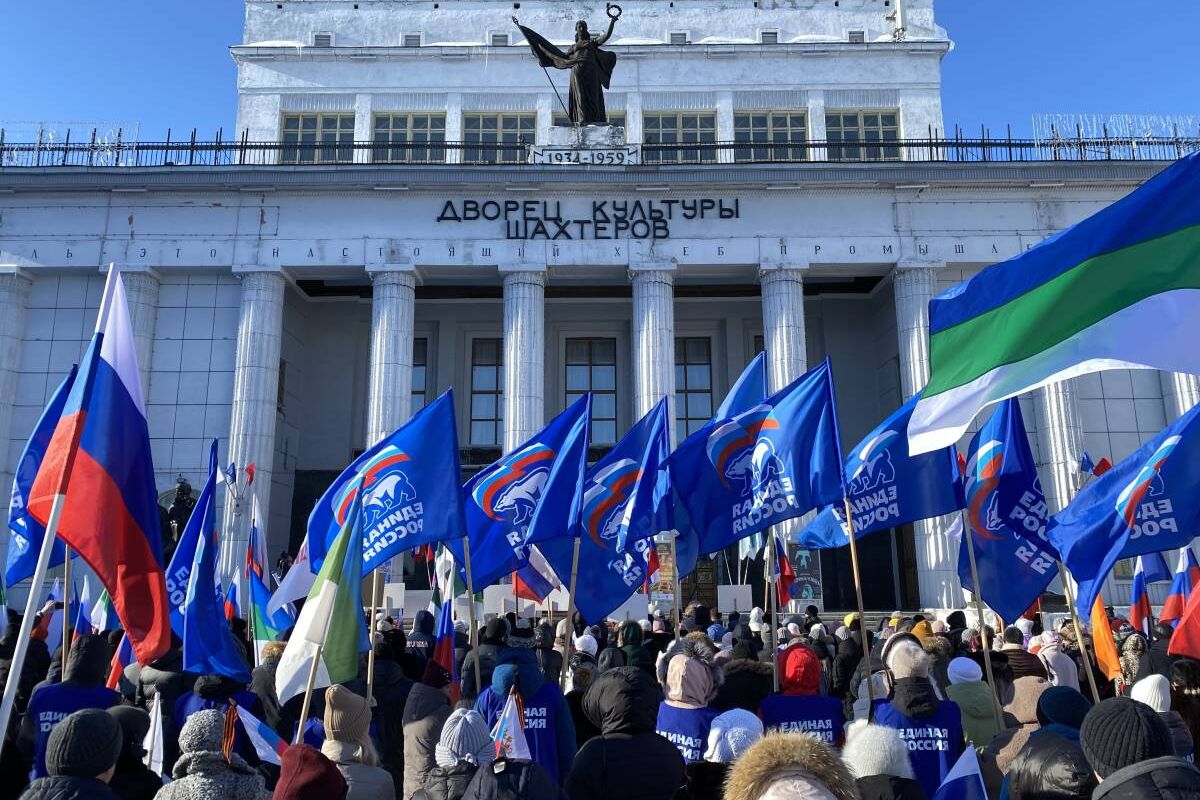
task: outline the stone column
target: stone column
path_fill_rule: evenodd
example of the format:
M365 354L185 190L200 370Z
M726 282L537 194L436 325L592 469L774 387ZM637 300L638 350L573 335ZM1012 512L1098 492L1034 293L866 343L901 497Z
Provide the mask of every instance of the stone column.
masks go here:
M236 349L228 456L222 461L235 463L240 473L250 462L256 465L255 484L260 505L269 515L275 441L285 279L280 271L258 267L245 267L240 271L241 299ZM225 546L223 550L223 569L226 575L231 574L237 563L238 554L243 553L247 536L248 498L239 503L226 503L224 511Z
M631 270L630 279L632 286L632 353L634 380L634 422L650 411L665 395L668 399L668 413L670 437L673 445L675 438L675 412L674 405L675 383L675 364L673 270L652 268Z
M510 452L539 431L544 422L544 305L545 271L523 269L503 273L504 313L503 317L504 429L504 452Z
M901 386L905 402L923 388L929 379L929 326L928 303L935 292L937 267L927 262L911 263L901 262L893 274ZM964 595L957 577L957 552L945 533L953 521L953 515L940 518L920 521L914 524L914 537L918 568L918 583L921 605L934 608L958 608Z
M159 275L152 270L130 271L122 270L122 278L124 283L132 328L134 333L136 351L142 386L143 398L148 395L148 391L158 310L159 282Z
M1034 394L1036 412L1042 486L1051 513L1057 513L1073 499L1081 484L1079 463L1083 447L1082 429L1073 382L1069 380L1054 383L1041 388Z
M6 493L11 490L14 475L11 469L16 466L8 458L9 444L15 432L16 438L27 437L32 431L12 431L12 416L17 394L17 381L24 339L26 318L32 283L28 274L14 267L0 267L0 440L3 444L4 455L0 461L0 485ZM4 535L0 555L6 554L9 537Z
M384 269L370 272L373 285L371 339L365 447L370 447L408 420L411 412L415 293L416 279L412 271L405 270Z
M1161 372L1160 377L1166 418L1169 423L1181 416L1200 402L1200 376L1188 373Z
M803 269L792 267L763 267L760 271L760 278L764 342L767 358L768 393L775 393L804 373L808 369L805 325Z

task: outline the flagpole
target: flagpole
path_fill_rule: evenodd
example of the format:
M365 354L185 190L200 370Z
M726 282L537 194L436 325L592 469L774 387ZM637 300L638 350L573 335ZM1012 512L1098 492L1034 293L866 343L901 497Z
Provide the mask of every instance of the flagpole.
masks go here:
M676 536L670 536L671 549L672 571L673 615L674 632L676 639L682 638L680 634L681 598L681 590L680 573L677 554ZM576 548L576 560L577 562L578 542Z
M1092 665L1092 661L1087 648L1077 611L1073 592L1071 588L1071 579L1063 562L1060 558L1057 563L1062 584L1064 589L1064 593L1083 660L1083 667L1089 683L1094 702L1098 704L1101 700Z
M376 655L375 641L376 631L376 618L378 611L382 586L382 571L379 567L373 571L372 579L371 600L369 622L369 637L370 649L368 655L367 686L366 699L369 707L372 699L375 675Z
M567 635L563 645L563 667L560 674L560 688L565 687L569 668L569 658L570 642L573 637L573 620L575 609L575 597L580 549L580 539L577 535L574 539L567 611Z
M852 567L860 625L860 632L863 643L864 657L868 659L867 684L868 699L871 708L875 700L873 682L869 667L870 649L869 635L867 630L858 557L852 510L848 495L843 495L843 502L845 521L848 533Z
M978 573L975 551L973 541L973 533L965 509L960 511L963 526L963 538L967 548L972 580L975 590L972 594L976 607L980 629L985 671L992 697L992 707L998 730L1002 731L1006 728L996 692L996 686L991 658L991 647L988 641L987 632L984 615L984 606L980 590L981 583Z
M775 590L776 575L775 538L773 531L768 531L769 542L767 551L768 555L764 572L767 592L768 594L767 603L769 611L769 648L772 671L773 692L778 693L780 688L778 657L776 651L777 642L776 642L778 622L777 615L777 600Z
M299 744L302 740L304 730L308 716L311 702L311 698L322 654L323 647L321 643L317 643L307 680L305 692L295 738L293 744Z
M475 672L476 698L482 693L482 681L477 624L475 616L474 595L469 538L468 536L463 536L463 545L468 601L469 636ZM449 581L451 596L450 602L453 602L453 580Z
M66 598L64 606L64 616L62 628L61 655L61 665L64 670L67 663L67 658L70 648L72 619L70 617L71 604L73 593L73 589L71 573L71 547L64 547L64 591Z

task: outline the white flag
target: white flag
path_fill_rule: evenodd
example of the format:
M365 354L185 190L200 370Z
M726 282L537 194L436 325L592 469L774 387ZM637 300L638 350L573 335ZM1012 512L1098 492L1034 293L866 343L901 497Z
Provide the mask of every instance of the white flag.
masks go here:
M524 720L523 705L515 691L511 691L508 696L506 703L491 733L496 746L496 757L504 756L511 759L533 759L524 732Z
M145 754L143 760L146 767L156 775L162 775L164 770L163 743L163 732L161 702L161 696L156 693L153 699L150 714L150 726L143 743Z
M293 564L285 576L279 583L267 606L267 616L272 616L286 605L307 597L316 579L316 575L312 572L308 554L307 536L302 544Z

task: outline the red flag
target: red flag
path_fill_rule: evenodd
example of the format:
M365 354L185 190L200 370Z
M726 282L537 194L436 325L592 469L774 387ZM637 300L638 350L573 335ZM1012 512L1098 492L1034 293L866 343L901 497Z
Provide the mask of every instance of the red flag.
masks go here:
M1106 457L1102 457L1099 462L1096 463L1093 469L1093 474L1095 477L1099 477L1111 469L1113 465L1111 461Z
M254 481L256 469L255 463L249 463L244 469L245 472L248 478L247 486L252 485Z
M644 593L649 595L651 586L656 583L658 574L661 569L661 565L658 554L657 548L652 540L647 548L646 555L647 564L646 577L644 584Z
M791 599L791 588L797 578L785 548L776 536L775 544L778 561L778 580L776 585L778 608L784 608Z
M1193 591L1168 646L1168 654L1200 659L1200 591Z

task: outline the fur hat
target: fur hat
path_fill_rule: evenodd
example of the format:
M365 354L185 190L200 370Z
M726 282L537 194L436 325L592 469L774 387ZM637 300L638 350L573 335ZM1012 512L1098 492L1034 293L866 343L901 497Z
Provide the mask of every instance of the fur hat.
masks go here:
M849 725L846 732L846 742L842 751L842 760L856 779L881 775L912 779L914 775L907 746L895 728L868 723L864 720L857 720Z
M930 666L930 656L917 644L903 641L888 651L886 659L886 666L897 679L909 678L913 677L922 678L928 677Z
M725 784L724 800L830 800L856 800L859 796L853 776L828 745L804 734L772 732L756 743L733 764Z
M747 750L763 737L764 729L761 720L754 714L744 709L736 708L725 712L714 718L709 729L707 748L704 754L704 760L711 762L728 763L734 762Z

